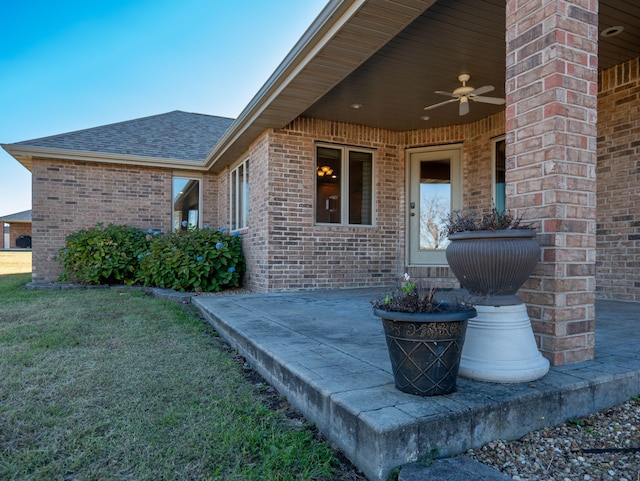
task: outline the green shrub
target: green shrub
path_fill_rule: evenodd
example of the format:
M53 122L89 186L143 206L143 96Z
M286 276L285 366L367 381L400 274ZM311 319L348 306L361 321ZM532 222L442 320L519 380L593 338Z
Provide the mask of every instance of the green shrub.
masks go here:
M164 235L154 237L149 250L141 260L142 270L141 280L144 285L168 288L180 291L217 292L225 288L238 287L246 267L242 252L240 236L234 235L227 235L222 231L206 229L191 229L184 231L177 231Z
M239 287L246 267L239 235L225 235L225 230L201 229L197 228L163 234L151 230L145 232L135 227L98 224L95 228L79 231L67 237L65 245L58 255L65 271L60 280L81 282L88 284L142 284L146 286L168 288L181 291L216 292L225 288Z
M116 283L133 284L139 276L140 263L137 254L148 249L149 243L146 232L131 226L110 224L105 227L100 223L93 228L80 230L68 236L64 247L59 253L59 259L65 270L60 280L67 281L74 281L89 284L112 284Z

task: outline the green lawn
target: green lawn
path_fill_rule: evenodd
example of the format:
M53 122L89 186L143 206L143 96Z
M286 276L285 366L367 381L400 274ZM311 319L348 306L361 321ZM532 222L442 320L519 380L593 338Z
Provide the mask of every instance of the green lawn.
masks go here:
M234 360L234 354L214 331L189 309L130 290L28 290L21 286L30 280L29 274L0 275L0 479L5 480L268 480L338 480L336 454L325 442L318 441L310 425L290 422L282 411L269 409L263 401L258 388L244 378L242 365Z

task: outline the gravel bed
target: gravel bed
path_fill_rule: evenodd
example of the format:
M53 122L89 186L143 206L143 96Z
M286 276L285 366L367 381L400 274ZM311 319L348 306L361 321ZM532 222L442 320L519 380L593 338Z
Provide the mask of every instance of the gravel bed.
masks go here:
M478 449L469 450L464 454L500 471L516 480L529 481L640 481L640 396L621 405L583 418L571 419L562 424L530 433L515 441L494 441Z

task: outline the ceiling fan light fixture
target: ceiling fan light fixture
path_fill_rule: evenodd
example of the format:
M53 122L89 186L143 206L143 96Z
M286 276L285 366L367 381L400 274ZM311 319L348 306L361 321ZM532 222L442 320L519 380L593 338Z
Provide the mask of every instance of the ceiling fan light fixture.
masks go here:
M457 79L462 83L462 86L457 88L452 92L438 90L434 93L450 97L448 100L424 107L424 110L429 110L437 108L453 102L459 102L459 115L463 116L469 113L469 100L476 102L497 105L505 105L505 99L496 97L487 97L483 95L496 89L491 85L487 85L477 88L471 86L467 86L466 82L470 79L470 74L460 74Z

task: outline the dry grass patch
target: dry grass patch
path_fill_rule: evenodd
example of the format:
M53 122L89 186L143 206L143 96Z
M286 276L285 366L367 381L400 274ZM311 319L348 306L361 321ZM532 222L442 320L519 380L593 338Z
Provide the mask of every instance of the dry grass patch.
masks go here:
M29 251L0 251L0 275L24 273L30 273L32 270L32 253Z

